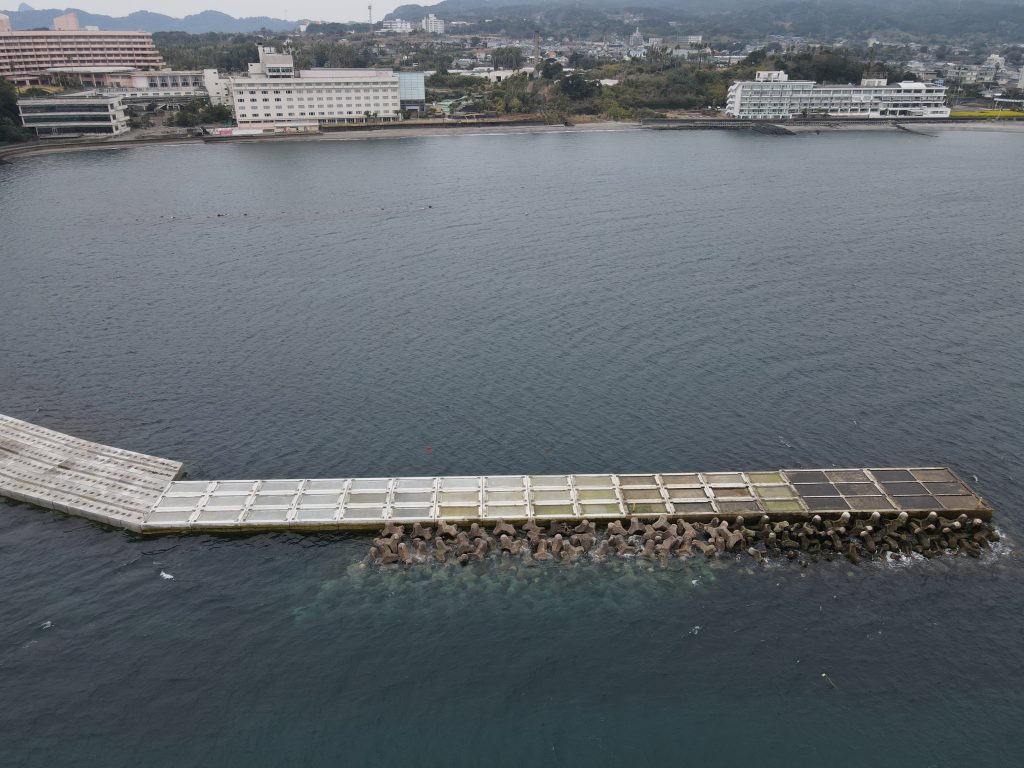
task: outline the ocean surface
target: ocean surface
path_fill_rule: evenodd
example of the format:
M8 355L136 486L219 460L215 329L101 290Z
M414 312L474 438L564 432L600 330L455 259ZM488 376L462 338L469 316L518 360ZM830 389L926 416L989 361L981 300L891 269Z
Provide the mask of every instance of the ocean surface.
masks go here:
M1024 750L1024 465L1024 180L1024 136L992 133L873 133L779 138L741 133L598 132L137 148L24 158L0 168L0 412L97 441L186 461L190 478L225 478L715 470L949 464L993 503L1003 542L979 561L960 556L902 563L754 564L748 557L653 567L632 563L525 568L497 560L470 566L365 569L368 538L354 535L139 536L0 500L0 765L13 766L549 765L1000 766L1020 764Z

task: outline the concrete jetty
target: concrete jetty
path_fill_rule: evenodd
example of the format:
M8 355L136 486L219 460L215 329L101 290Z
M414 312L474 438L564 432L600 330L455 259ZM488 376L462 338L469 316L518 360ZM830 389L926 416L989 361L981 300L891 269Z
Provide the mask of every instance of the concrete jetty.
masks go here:
M181 463L88 441L0 414L0 496L137 531L142 531L145 516L182 469Z
M652 518L667 514L692 522L767 516L774 520L826 519L849 515L923 518L934 512L950 518L962 514L988 521L993 513L988 504L947 467L785 469L749 472L706 472L238 480L177 480L181 463L95 444L0 415L0 495L143 533L294 530L376 530L389 521L405 524L526 522Z

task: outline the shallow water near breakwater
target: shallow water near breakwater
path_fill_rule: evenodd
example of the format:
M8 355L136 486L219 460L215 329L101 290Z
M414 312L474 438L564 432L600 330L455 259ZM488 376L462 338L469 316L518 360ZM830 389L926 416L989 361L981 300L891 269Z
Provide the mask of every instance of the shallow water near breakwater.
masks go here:
M1020 480L1024 360L1018 176L1024 143L1011 134L849 135L787 139L750 135L631 132L138 149L27 158L0 169L0 272L5 290L0 353L0 412L99 441L188 461L192 478L730 470L780 467L950 464L993 504L1004 543L981 559L757 566L744 558L650 566L638 562L524 567L497 559L470 566L365 569L366 536L136 537L21 505L1 506L0 733L10 765L131 765L331 763L497 764L699 760L709 764L831 762L841 765L1005 765L1024 745L1018 717L1024 703Z

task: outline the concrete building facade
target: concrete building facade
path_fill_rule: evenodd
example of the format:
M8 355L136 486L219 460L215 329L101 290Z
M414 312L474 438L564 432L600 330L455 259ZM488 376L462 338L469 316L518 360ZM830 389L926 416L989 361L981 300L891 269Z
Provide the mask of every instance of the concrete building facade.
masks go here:
M147 32L80 30L26 31L11 31L8 24L6 30L0 25L0 76L17 83L26 84L38 83L44 78L47 70L52 68L80 66L124 66L142 70L158 70L166 68L166 64L153 42L152 35Z
M902 118L948 118L951 110L945 105L946 87L937 85L914 82L889 83L884 79L864 79L860 85L820 85L812 81L790 81L784 71L757 72L755 81L736 81L728 89L726 114L743 119L787 119L793 117Z
M384 31L392 31L400 33L411 33L413 30L413 25L411 22L401 19L384 20L382 27Z
M224 86L217 85L211 73L207 87L213 101L215 92L221 88L229 95L236 122L240 128L255 127L278 130L314 130L321 126L372 121L396 121L402 118L403 101L411 106L424 103L423 73L401 73L380 69L309 69L294 73L291 55L277 53L271 48L260 48L260 62L251 66L249 75L223 78Z
M39 98L22 98L17 102L24 127L31 129L40 137L51 137L89 135L119 135L129 130L124 101L121 96L103 96L93 92L83 92L76 94Z

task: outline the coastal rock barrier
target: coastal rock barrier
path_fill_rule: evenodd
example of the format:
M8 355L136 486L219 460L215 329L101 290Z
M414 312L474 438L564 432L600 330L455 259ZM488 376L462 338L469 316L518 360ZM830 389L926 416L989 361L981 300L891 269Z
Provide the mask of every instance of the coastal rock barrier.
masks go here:
M1001 538L988 522L962 514L951 520L932 512L922 519L914 519L904 512L887 521L876 512L865 518L855 518L847 512L832 521L816 515L806 522L772 521L766 515L749 523L741 516L728 520L715 518L705 523L663 515L648 523L636 518L618 519L601 526L585 519L576 524L556 520L542 526L531 520L518 528L499 519L489 528L474 522L466 528L440 521L437 526L414 524L410 527L387 523L372 542L365 562L380 566L409 566L431 562L467 564L491 557L519 558L528 561L599 562L612 558L634 558L665 563L671 558L718 557L742 553L761 563L768 558L796 559L802 564L844 557L854 563L873 558L935 557L944 554L962 554L977 558Z

